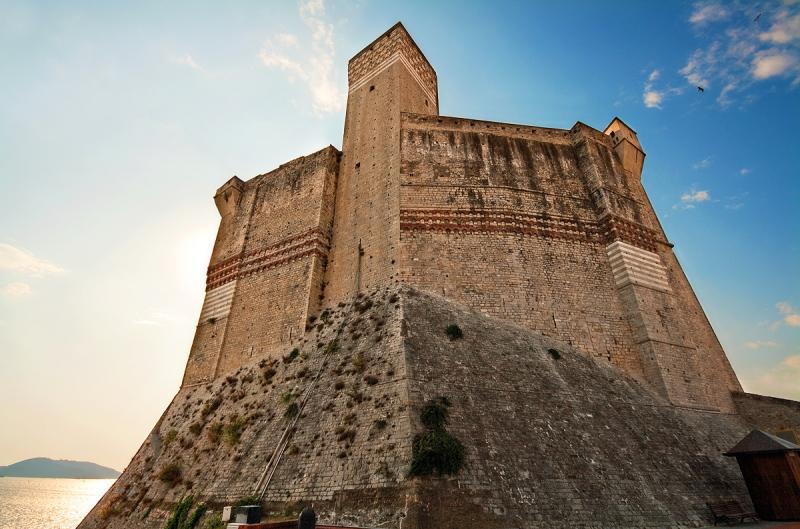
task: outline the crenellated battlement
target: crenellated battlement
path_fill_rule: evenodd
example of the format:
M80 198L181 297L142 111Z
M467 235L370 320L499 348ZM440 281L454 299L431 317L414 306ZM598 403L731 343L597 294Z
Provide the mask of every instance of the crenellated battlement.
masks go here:
M365 85L377 75L396 62L403 64L428 97L432 107L438 109L438 85L435 71L402 24L400 21L352 58L348 64L348 83L350 92L357 90Z

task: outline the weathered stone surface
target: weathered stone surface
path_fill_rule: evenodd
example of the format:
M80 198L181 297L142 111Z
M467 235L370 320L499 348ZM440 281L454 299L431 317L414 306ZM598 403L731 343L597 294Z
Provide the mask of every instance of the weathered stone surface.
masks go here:
M258 481L284 430L294 427L265 495L267 509L277 513L312 501L321 522L388 527L456 527L469 518L475 527L533 527L544 521L548 527L653 527L697 525L706 521L705 501L734 495L746 501L746 492L734 462L720 455L749 430L740 416L677 408L632 377L561 342L488 317L435 296L406 287L398 292L381 290L341 306L298 342L299 355L288 364L281 360L255 361L208 385L183 388L123 475L80 528L158 528L172 504L191 493L216 506L258 492ZM445 478L408 478L413 436L424 429L418 416L424 402L444 396L452 403L448 430L466 445L467 464L456 476ZM305 395L309 396L295 425L284 414L291 402L285 394ZM234 425L238 417L245 421L239 439L210 436L216 425ZM159 481L159 472L171 463L180 464L182 480L174 485ZM456 323L465 333L461 340L449 340L445 328ZM101 520L106 501L115 503L117 513ZM216 398L219 406L204 415ZM548 349L559 350L556 360Z

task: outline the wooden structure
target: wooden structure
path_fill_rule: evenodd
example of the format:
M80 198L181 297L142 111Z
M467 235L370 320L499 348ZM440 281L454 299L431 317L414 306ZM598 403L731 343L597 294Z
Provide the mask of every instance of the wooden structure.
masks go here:
M781 438L759 430L754 430L724 455L736 458L749 491L756 512L763 520L800 520L800 446Z
M714 525L720 522L725 523L729 525L733 523L742 523L747 520L758 520L757 514L743 507L735 500L726 500L707 504L711 511L714 518Z

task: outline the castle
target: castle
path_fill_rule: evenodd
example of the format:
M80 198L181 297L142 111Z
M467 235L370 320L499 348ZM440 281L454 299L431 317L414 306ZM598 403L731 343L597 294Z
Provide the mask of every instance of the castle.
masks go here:
M697 525L703 520L703 498L746 494L735 467L718 455L754 424L773 431L800 426L800 405L744 393L665 235L641 182L645 153L634 130L617 117L602 132L580 122L566 130L440 116L436 73L400 22L349 60L346 120L341 151L331 146L246 181L231 177L213 197L222 218L208 270L206 294L180 391L123 476L80 527L156 527L150 511L166 508L189 490L214 504L256 491L272 506L314 500L326 519L392 527L624 527ZM450 424L466 447L467 469L454 479L409 479L407 471L421 403L444 395L453 403ZM236 424L244 420L243 433L223 456L199 431ZM167 464L183 465L185 491L153 477ZM281 398L301 402L301 415L287 423L280 422ZM448 340L441 331L456 320L467 336L463 341ZM446 518L436 509L454 506L463 518ZM560 350L560 361L534 352ZM179 438L185 456L166 437Z
M494 317L567 342L644 380L677 406L732 411L730 392L742 389L673 252L640 180L645 154L634 130L617 117L601 132L579 122L568 131L440 116L436 73L402 25L397 24L350 60L347 111L341 153L332 146L245 182L233 177L214 196L222 218L208 273L206 297L183 385L202 383L233 371L249 359L281 352L303 332L309 318L356 293L401 283L436 293Z

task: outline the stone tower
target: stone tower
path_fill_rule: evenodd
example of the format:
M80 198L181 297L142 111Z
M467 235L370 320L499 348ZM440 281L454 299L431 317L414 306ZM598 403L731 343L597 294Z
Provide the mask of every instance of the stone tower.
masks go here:
M397 276L400 239L400 178L401 164L400 141L402 113L411 113L434 116L438 115L438 91L436 73L402 25L398 23L351 59L348 66L348 97L336 202L336 212L325 294L328 303L333 303L360 291L390 284Z
M800 434L800 403L745 394L678 262L642 184L645 152L634 129L617 117L602 131L579 122L567 130L440 116L436 72L399 22L349 61L347 110L341 151L329 146L246 181L233 177L213 197L222 219L208 269L206 295L180 390L122 476L81 525L80 529L157 529L182 497L192 495L215 508L254 495L274 514L312 502L323 523L397 529L696 526L706 523L706 502L747 494L735 465L720 455L752 427ZM448 429L463 445L463 466L446 476L412 475L421 436L430 431L422 412L431 402L450 403ZM444 331L454 325L464 332L459 340Z

